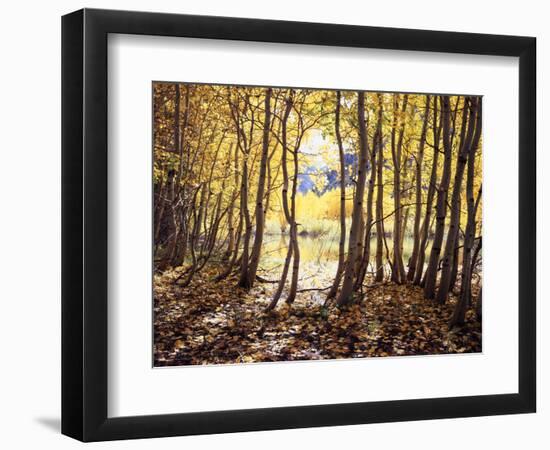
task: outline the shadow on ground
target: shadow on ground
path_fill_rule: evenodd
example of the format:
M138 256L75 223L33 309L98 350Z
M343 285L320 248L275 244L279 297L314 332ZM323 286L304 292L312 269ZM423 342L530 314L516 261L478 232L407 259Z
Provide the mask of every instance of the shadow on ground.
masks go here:
M61 431L61 422L60 418L56 417L38 417L40 418L35 418L35 422L36 422L43 426L51 431L58 433Z

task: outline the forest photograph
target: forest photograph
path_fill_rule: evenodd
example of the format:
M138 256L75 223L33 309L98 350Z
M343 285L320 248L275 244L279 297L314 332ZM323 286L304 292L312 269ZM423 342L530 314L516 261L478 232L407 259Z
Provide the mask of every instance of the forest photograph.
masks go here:
M358 91L259 86L240 86L156 81L152 83L153 190L153 367L476 353L482 351L482 97L473 95Z

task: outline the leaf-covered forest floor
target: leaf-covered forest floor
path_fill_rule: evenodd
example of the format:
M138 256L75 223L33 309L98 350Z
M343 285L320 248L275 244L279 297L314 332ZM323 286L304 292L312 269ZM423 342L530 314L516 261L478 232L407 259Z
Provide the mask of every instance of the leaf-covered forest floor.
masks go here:
M170 271L155 275L154 302L154 366L171 366L352 358L409 355L425 355L481 352L481 323L476 320L474 312L468 310L465 326L450 330L447 324L456 300L452 295L446 305L440 306L424 299L420 288L407 285L386 284L371 285L362 300L342 310L331 304L325 309L319 299L319 292L308 291L298 294L296 301L290 306L284 302L284 294L274 312L264 312L276 285L259 282L249 293L236 287L236 278L228 278L220 282L211 281L218 271L205 270L196 276L190 286L183 288L174 283L176 272Z

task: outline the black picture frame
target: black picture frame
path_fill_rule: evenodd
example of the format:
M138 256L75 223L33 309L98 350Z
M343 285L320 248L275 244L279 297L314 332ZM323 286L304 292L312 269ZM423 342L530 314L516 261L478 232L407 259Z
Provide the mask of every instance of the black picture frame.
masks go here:
M83 441L91 441L356 424L535 412L536 404L536 46L536 38L509 36L250 19L84 9L62 17L62 433ZM512 56L519 57L519 290L519 393L490 395L256 409L108 418L107 413L108 386L107 377L107 193L107 38L109 33L200 38L453 53Z

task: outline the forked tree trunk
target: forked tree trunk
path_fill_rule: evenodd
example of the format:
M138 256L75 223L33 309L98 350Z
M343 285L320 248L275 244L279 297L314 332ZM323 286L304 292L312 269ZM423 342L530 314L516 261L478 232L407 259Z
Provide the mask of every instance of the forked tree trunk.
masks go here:
M267 164L269 145L269 138L271 114L271 99L272 89L268 88L265 92L263 134L262 149L256 199L255 220L255 233L247 275L246 284L242 287L251 288L255 280L261 252L265 224L264 203L264 198Z
M460 297L456 305L450 320L450 326L460 325L464 323L467 308L471 303L471 288L473 265L476 262L472 260L472 250L475 236L476 220L476 214L481 196L481 190L477 201L474 200L474 190L473 186L474 180L475 162L475 158L481 132L481 124L482 108L481 99L479 99L479 104L477 110L477 115L475 137L468 156L468 169L466 186L467 194L467 224L465 233L464 244Z
M249 188L248 190L249 180L249 167L248 165L253 134L254 121L253 112L250 127L250 132L248 138L241 124L241 115L239 102L233 104L230 97L229 104L234 122L237 136L237 144L243 155L241 174L240 201L240 210L244 220L244 229L242 251L240 258L240 273L237 285L246 289L249 287L248 280L248 270L250 250L250 240L252 232L252 223L248 204ZM249 100L247 96L245 104L246 109L249 105Z
M287 130L287 123L292 107L292 92L287 99L285 109L281 123L282 157L282 171L283 175L282 198L282 202L283 210L286 222L291 225L292 222L290 209L288 201L289 176L288 171L288 153ZM275 308L282 294L287 278L293 251L293 246L291 242L289 242L282 273L277 289L267 309L270 310Z
M353 289L356 276L354 263L357 258L360 226L363 212L363 200L365 188L368 153L368 139L365 121L365 96L364 92L358 92L358 104L357 108L360 143L359 148L359 160L357 172L357 183L355 191L350 234L348 249L348 255L345 270L342 288L337 301L337 305L342 306L348 304L353 300Z
M364 236L363 253L354 288L357 291L361 289L368 269L371 252L371 240L373 221L373 203L374 191L377 180L376 181L377 169L377 158L378 134L381 124L377 124L372 147L369 152L370 162L370 176L368 184L367 197L367 209L366 220L364 228Z
M467 98L463 115L466 115L466 106L470 112L468 123L468 130L465 141L462 144L458 155L451 204L451 212L450 221L442 264L440 283L436 298L437 303L444 304L447 299L450 287L451 277L451 273L457 240L460 217L460 198L462 187L463 176L467 161L472 147L477 147L481 131L481 117L478 113L476 98Z
M218 282L228 277L232 273L233 269L238 262L239 249L242 235L243 221L243 215L241 212L239 215L239 222L237 227L235 243L231 253L231 257L224 271L222 272L214 278L214 281Z

